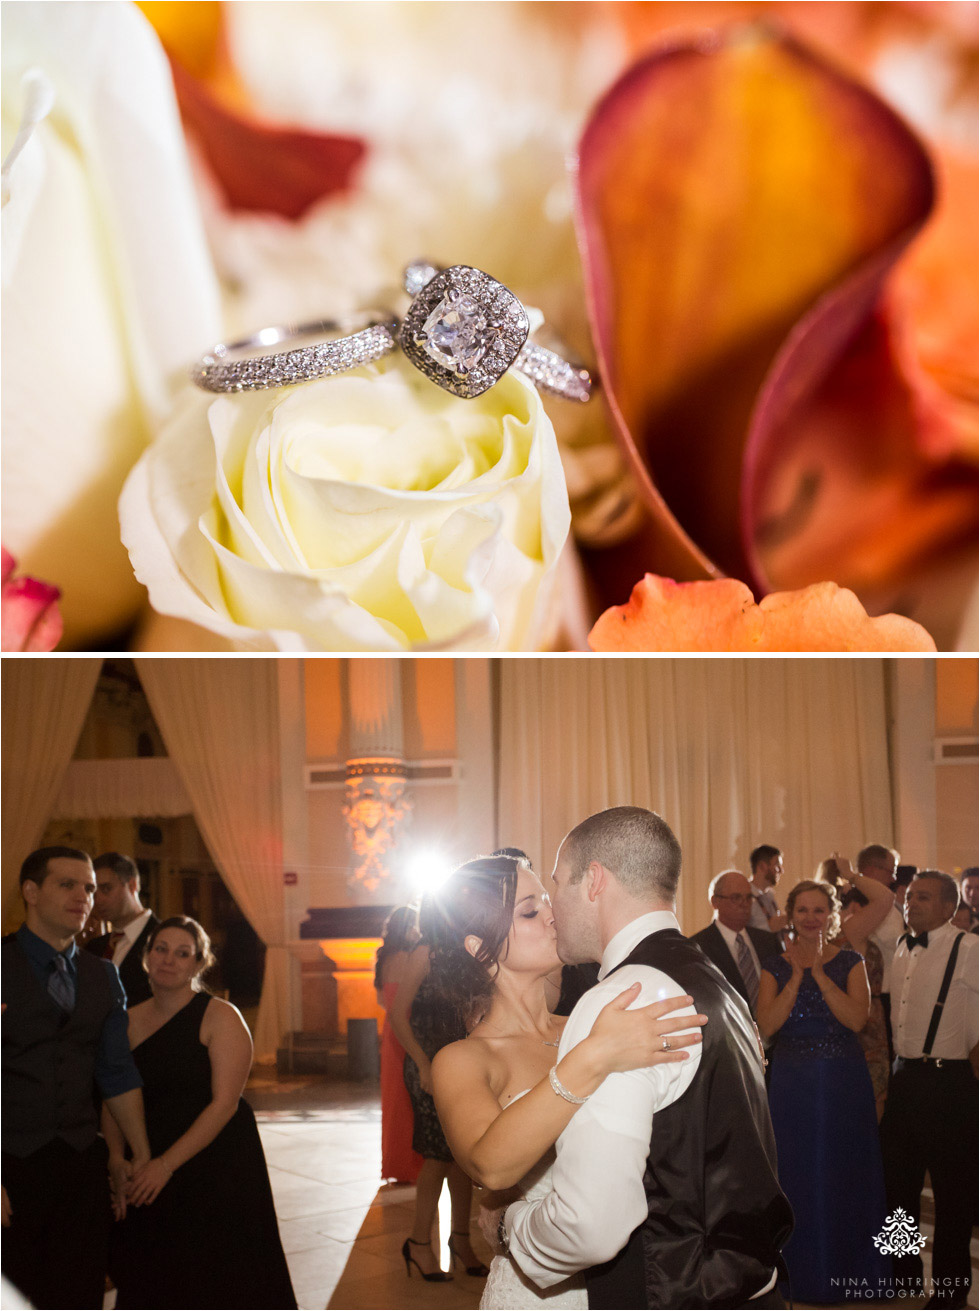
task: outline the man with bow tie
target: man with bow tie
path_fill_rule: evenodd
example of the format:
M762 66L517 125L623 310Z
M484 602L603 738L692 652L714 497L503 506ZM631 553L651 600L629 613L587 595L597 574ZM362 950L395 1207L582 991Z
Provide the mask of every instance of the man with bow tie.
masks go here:
M114 965L77 949L74 939L92 910L96 879L87 853L58 845L33 852L21 866L20 886L25 905L25 924L1 941L3 1016L2 1161L3 1273L38 1308L102 1308L110 1219L106 1145L99 1132L98 1092L132 1148L134 1169L151 1159L144 1121L141 1081L129 1048L125 1000Z
M881 1129L889 1213L900 1207L918 1224L925 1173L930 1175L935 1206L932 1278L928 1307L965 1308L972 1281L970 1245L977 1204L978 1106L978 939L950 924L960 896L955 880L940 871L918 872L908 887L905 916L909 931L901 940L893 958L890 977L895 1063ZM917 1253L894 1257L895 1276L906 1291L922 1278L922 1261Z
M93 912L95 919L111 923L111 932L89 940L85 945L88 950L113 962L118 970L130 1008L150 998L151 992L143 963L144 947L153 929L159 922L150 909L144 907L140 900L140 875L135 862L128 856L115 852L107 852L97 857L93 863L97 883Z

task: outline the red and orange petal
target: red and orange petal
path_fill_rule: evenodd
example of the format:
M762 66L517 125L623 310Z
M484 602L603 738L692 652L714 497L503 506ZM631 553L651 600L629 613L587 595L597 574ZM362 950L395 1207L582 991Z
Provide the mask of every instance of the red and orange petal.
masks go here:
M916 137L877 96L787 37L757 25L730 29L654 51L621 78L596 108L580 143L578 178L579 227L594 338L613 423L643 493L658 551L647 563L680 579L725 575L749 580L759 592L832 578L867 598L890 594L907 568L934 567L976 532L975 472L936 430L946 419L903 374L900 329L876 311L886 279L929 215L934 200L931 164Z
M745 584L733 579L685 583L649 574L634 587L629 601L602 614L589 635L590 646L596 652L843 652L904 651L935 652L936 646L922 626L894 613L871 619L853 592L826 581L795 592L773 593L757 605Z
M14 578L16 562L5 546L2 550L2 588L0 594L0 649L6 652L39 652L53 650L62 636L62 620L57 604L61 594L58 588L29 577Z
M222 6L209 0L148 0L139 6L153 25L170 59L178 102L187 128L194 136L231 209L279 214L290 219L299 219L315 202L350 189L367 149L363 140L345 135L314 132L297 127L269 122L256 113L228 55Z

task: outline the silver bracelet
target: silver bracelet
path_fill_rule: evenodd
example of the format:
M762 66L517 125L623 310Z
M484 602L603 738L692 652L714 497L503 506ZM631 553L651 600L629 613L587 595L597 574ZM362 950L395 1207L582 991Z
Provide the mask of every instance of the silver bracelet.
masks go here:
M549 1075L549 1082L554 1092L563 1099L574 1105L583 1105L589 1098L589 1094L584 1097L579 1097L570 1092L562 1083L557 1074L556 1066L551 1068Z

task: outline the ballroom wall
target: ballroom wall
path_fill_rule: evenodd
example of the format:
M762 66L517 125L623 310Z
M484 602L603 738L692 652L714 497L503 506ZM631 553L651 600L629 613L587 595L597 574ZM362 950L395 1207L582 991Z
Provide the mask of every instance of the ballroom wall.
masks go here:
M851 855L867 839L892 842L908 862L956 871L977 859L977 661L956 659L708 660L281 659L273 662L186 661L164 672L141 662L107 662L154 680L150 700L113 691L98 660L3 661L4 918L7 929L20 920L16 876L22 856L45 835L95 848L140 849L137 820L152 820L166 832L160 877L182 878L185 865L224 882L278 960L276 996L267 999L266 1048L287 1028L319 1027L324 1015L307 1013L311 991L296 984L295 970L323 957L316 941L300 941L309 908L387 906L417 895L419 874L503 844L523 846L546 874L565 830L594 809L625 802L655 806L677 827L686 853L680 915L689 932L707 920L706 884L721 867L747 867L748 850L759 841L773 841L786 850L788 885L836 846ZM346 762L389 744L403 764L411 809L374 887L358 880L344 808ZM267 810L269 833L254 833L262 854L230 856L241 828L224 826L226 851L208 851L198 832L217 822L217 813L198 814L205 793L186 784L189 768L236 772L265 809L270 778L279 793ZM199 759L179 761L165 753L179 726ZM159 714L185 691L191 697L179 723ZM239 715L243 697L255 697L255 710ZM265 706L260 747L257 733L259 701ZM368 990L368 965L360 962L361 988Z

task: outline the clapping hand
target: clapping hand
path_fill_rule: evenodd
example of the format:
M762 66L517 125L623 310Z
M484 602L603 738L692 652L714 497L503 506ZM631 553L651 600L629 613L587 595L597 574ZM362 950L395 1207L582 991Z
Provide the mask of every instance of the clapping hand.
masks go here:
M791 966L793 976L797 981L801 980L805 969L809 967L810 962L806 957L803 947L798 939L793 939L787 946L784 953L784 957Z
M827 977L824 970L824 961L829 958L828 946L825 942L824 934L821 930L816 937L816 953L811 968L814 979L819 983Z

